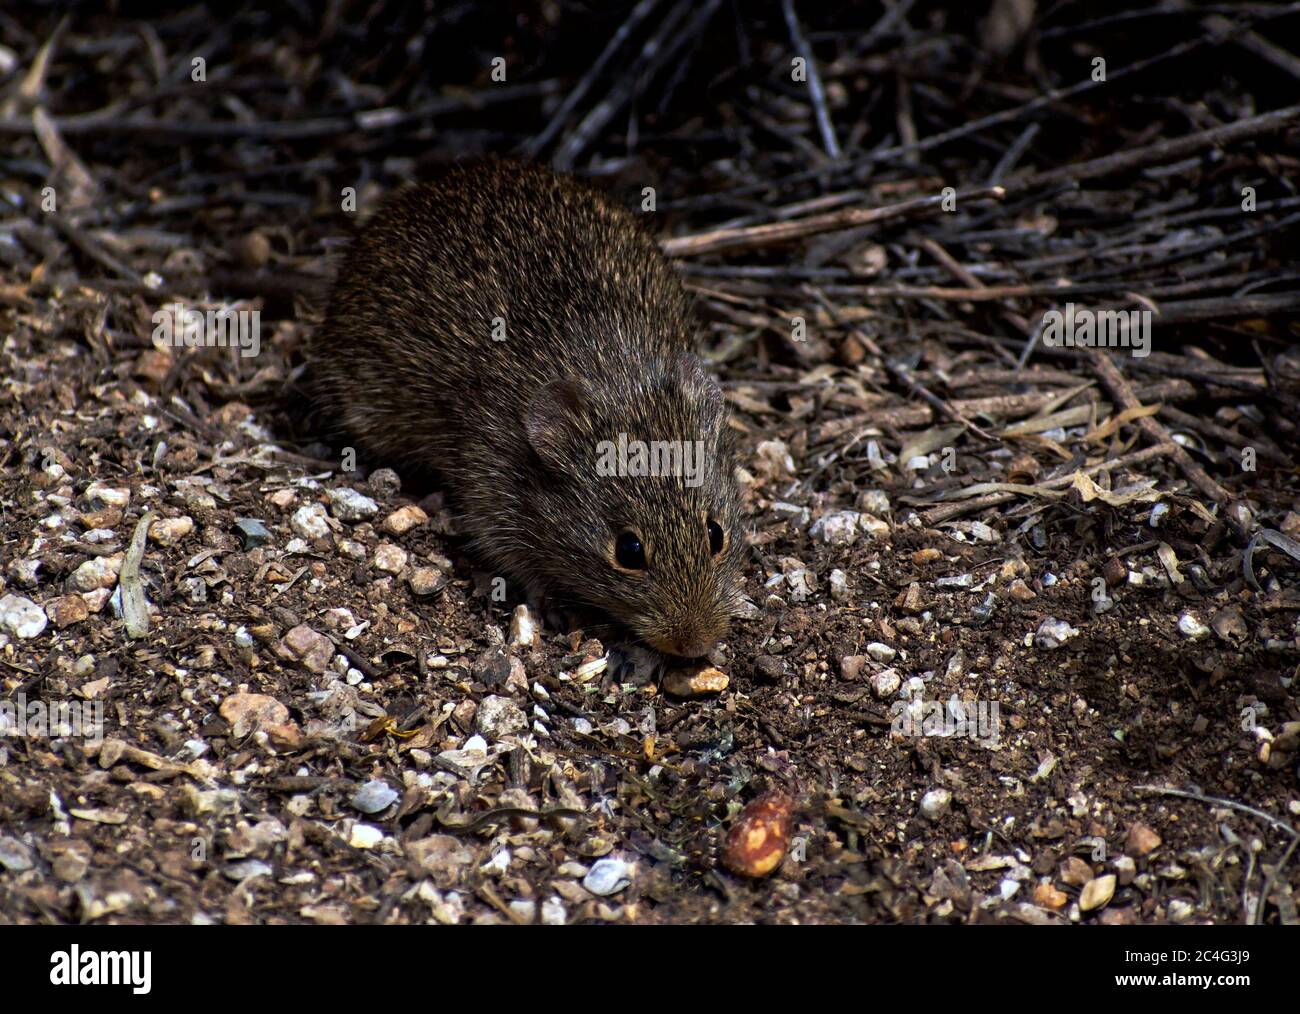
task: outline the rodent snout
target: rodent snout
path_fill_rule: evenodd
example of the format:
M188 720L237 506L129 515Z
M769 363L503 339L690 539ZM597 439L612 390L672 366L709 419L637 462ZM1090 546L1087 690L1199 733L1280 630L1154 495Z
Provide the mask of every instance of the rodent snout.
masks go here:
M686 658L696 658L705 654L712 649L726 632L726 624L708 629L700 629L690 627L670 632L662 636L645 638L654 649L671 655Z

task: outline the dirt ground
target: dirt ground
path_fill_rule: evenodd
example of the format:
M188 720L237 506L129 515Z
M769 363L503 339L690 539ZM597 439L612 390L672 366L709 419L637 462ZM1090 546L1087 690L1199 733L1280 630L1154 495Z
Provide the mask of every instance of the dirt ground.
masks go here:
M11 132L0 293L0 701L102 707L103 735L0 735L0 921L16 923L576 923L1296 923L1300 873L1300 566L1283 544L1300 537L1295 314L1231 309L1157 331L1154 375L1121 356L1122 388L1083 349L1040 355L1016 376L1006 314L1036 319L1045 297L859 299L827 287L844 317L805 307L817 335L804 346L780 335L799 282L767 299L757 275L734 281L691 265L709 352L735 413L752 555L745 574L750 607L710 662L728 677L723 691L676 696L636 648L521 618L520 602L494 600L437 489L364 459L350 471L302 400L303 352L335 254L356 223L337 209L336 185L357 182L362 213L381 191L452 146L490 148L505 112L489 112L456 135L141 139L62 124L62 138ZM68 24L53 47L44 91L56 98L80 80L88 95L50 104L68 118L144 86L124 68L143 53L178 61L209 31L191 11L147 32L103 14ZM196 98L173 76L156 115L255 122L262 91L312 111L314 59L292 26L241 53L263 76ZM703 194L721 184L722 165L706 149L730 115L723 102L702 121L666 113L648 147L604 182L633 195L647 176ZM152 315L170 299L261 311L261 351L157 348ZM783 862L767 877L740 877L725 861L725 835L760 796L790 808ZM1096 101L1088 131L1044 129L1044 165L1066 165L1132 146L1146 112ZM1119 187L1091 205L1027 196L1015 222L1050 213L1083 245L1130 219ZM877 286L951 226L923 220L858 239L849 254L887 262ZM44 158L70 147L86 177L62 161L56 187L95 186L99 195L56 223L37 212ZM7 118L30 117L18 89L58 19L33 16L14 37ZM1237 177L1196 170L1193 185L1144 175L1145 202L1187 192L1196 210L1240 189ZM1294 279L1294 229L1287 226L1235 266ZM932 193L920 167L891 163L869 207ZM1228 153L1294 179L1284 133ZM666 233L697 236L725 220L687 201L665 219ZM366 85L365 106L417 106L418 95ZM1123 412L1122 389L1193 418ZM905 376L949 406L987 402L954 426ZM812 255L802 246L745 260L766 270ZM121 609L143 593L148 629L129 630ZM526 35L508 44L551 74ZM673 125L704 146L691 164ZM529 137L548 122L539 107L518 131ZM963 148L972 181L989 167ZM1237 468L1243 448L1259 453L1257 469ZM596 56L578 45L574 75ZM1198 475L1229 494L1216 504Z

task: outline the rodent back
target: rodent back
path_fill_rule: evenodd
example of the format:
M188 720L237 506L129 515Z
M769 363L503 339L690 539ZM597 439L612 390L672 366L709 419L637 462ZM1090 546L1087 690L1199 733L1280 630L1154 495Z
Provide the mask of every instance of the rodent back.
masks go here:
M376 450L409 458L413 449L402 431L415 427L426 432L423 448L445 460L468 436L509 448L520 435L519 401L529 390L563 376L635 379L648 360L692 345L689 302L676 275L634 217L587 186L537 167L488 162L477 167L451 170L434 182L408 186L387 200L355 241L346 258L315 351L326 400L335 406L347 426Z

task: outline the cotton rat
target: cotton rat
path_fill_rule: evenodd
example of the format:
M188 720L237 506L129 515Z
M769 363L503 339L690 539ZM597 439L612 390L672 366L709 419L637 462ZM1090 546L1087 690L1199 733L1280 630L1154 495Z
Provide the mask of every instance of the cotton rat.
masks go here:
M721 390L691 351L695 332L689 297L658 247L633 216L585 184L536 166L498 162L451 170L435 182L409 185L385 203L351 246L334 287L326 319L313 340L309 356L322 402L331 418L375 457L436 472L464 531L482 560L556 604L592 606L659 651L688 658L706 653L723 636L739 602L743 543L727 415ZM637 448L684 449L676 475L664 475L667 457L648 475L636 473Z

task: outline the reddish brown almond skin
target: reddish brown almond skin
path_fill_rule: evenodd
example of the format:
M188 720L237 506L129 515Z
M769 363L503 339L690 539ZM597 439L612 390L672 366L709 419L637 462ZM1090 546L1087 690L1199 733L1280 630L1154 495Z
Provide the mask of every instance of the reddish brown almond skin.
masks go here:
M756 879L766 876L778 868L789 848L793 827L794 805L791 798L779 790L773 790L759 796L742 810L726 837L723 853L723 861L727 868L740 875Z

